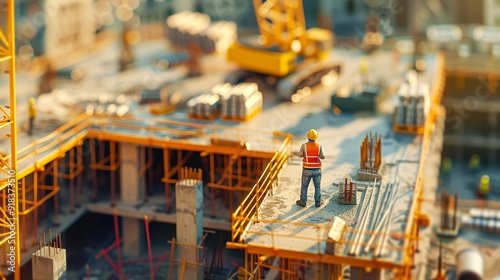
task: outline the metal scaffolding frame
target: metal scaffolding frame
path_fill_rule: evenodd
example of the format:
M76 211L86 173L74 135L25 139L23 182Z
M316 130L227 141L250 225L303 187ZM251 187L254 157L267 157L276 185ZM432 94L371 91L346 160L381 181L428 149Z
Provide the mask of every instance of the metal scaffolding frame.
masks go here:
M92 198L94 202L98 200L97 194L97 190L99 183L97 173L97 171L110 171L110 182L111 204L113 206L115 205L116 197L115 199L116 187L116 172L120 164L118 153L117 143L114 141L108 141L109 151L109 155L105 155L105 148L104 141L100 139L94 139L99 141L98 149L96 149L95 140L90 138L90 156L91 162L90 167L92 171L92 183L93 187L92 192Z
M0 154L1 169L0 170L3 174L0 184L0 190L3 190L5 197L0 218L0 226L3 228L0 236L0 245L6 243L11 237L10 233L14 232L15 252L15 265L14 280L20 280L21 248L20 240L19 209L19 190L18 181L19 175L17 171L18 164L17 159L17 135L16 96L16 57L15 53L16 49L15 40L15 9L14 0L6 0L6 7L1 7L0 11L0 15L6 19L6 30L2 30L0 25L0 63L4 62L8 62L9 66L6 72L9 76L9 105L4 108L0 107L3 116L0 117L0 128L9 127L9 132L7 136L10 140L10 162ZM6 203L8 197L13 199L13 203ZM12 206L15 209L7 208L6 205ZM0 278L4 277L0 271ZM9 228L13 226L14 231ZM3 246L5 251L7 246Z
M285 140L290 146L291 136L282 137L276 132L269 135L260 132L230 128L222 126L207 126L160 119L157 126L152 125L148 126L149 135L122 135L105 128L112 126L116 128L137 130L144 129L144 120L133 118L116 119L111 117L90 116L82 113L50 134L22 148L15 153L0 158L2 169L6 175L10 161L16 160L20 167L16 175L20 181L19 196L19 214L21 227L17 230L18 248L27 248L27 223L28 215L33 215L34 238L35 240L40 216L46 215L45 203L52 198L54 205L53 217L55 225L59 224L59 178L69 180L69 192L70 210L81 204L82 178L88 166L92 175L92 198L97 199L98 171L109 171L111 178L111 202L115 203L116 181L116 172L121 164L118 153L119 143L131 143L139 145L139 154L141 165L140 176L151 176L153 164L152 148L160 148L164 152L164 176L162 180L165 185L177 183L180 169L190 156L198 152L201 157L209 157L209 173L213 175L219 173L224 175L217 181L213 178L209 181L211 191L218 189L226 193L226 204L231 207L233 192L246 192L251 189L248 185L253 185L275 153L274 152ZM226 140L236 137L235 143L259 142L265 144L267 148L262 150L248 149L238 145L227 146ZM0 194L2 209L8 209L7 179L4 179ZM83 141L87 139L90 145L90 164L86 166L82 149ZM168 133L173 138L159 139L152 136L154 132ZM194 137L206 139L204 143L190 143L183 139ZM177 164L171 169L171 161L165 161L170 155L177 156ZM171 208L169 188L165 188L166 206ZM2 225L4 229L1 238L5 237L8 224L4 218ZM0 123L0 127L9 125L13 122L4 118ZM215 204L215 197L211 197L211 205ZM7 250L6 246L2 246L2 251ZM231 167L225 166L231 162ZM64 171L58 169L63 166Z

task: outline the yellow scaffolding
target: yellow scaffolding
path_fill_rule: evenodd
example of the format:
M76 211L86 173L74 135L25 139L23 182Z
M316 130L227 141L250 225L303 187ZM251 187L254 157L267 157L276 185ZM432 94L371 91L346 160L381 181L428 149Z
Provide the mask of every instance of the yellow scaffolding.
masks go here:
M14 252L15 256L14 277L15 280L21 279L20 275L21 253L19 218L19 193L17 167L17 144L16 99L16 59L15 52L16 48L15 43L15 23L14 0L7 0L6 16L3 16L3 6L0 12L1 18L7 18L7 28L5 32L0 26L0 62L8 62L9 68L7 71L9 75L9 96L10 104L5 109L0 107L3 114L1 118L0 128L9 126L10 130L7 136L10 140L11 154L10 163L0 154L1 170L4 175L1 181L0 189L6 197L13 198L13 203L8 199L3 199L2 212L0 218L0 224L3 229L0 239L0 244L9 243L9 239L15 241ZM12 232L16 233L14 239L10 238ZM0 277L5 278L1 273L0 271ZM9 244L9 252L12 244ZM10 228L13 227L14 231Z
M148 126L146 135L125 132L144 130L147 120L132 117L120 118L93 116L81 114L48 135L22 148L15 153L0 158L3 173L8 174L9 160L17 159L19 169L15 174L20 181L18 214L21 221L17 236L20 249L26 249L28 244L27 235L31 227L37 229L39 216L45 215L45 204L52 197L55 209L53 218L56 225L59 221L58 208L60 187L57 178L69 179L69 199L71 208L80 203L81 181L82 173L85 169L82 150L83 141L90 141L90 169L115 172L120 164L118 153L119 143L131 143L139 145L142 168L139 173L142 177L152 166L152 148L162 149L167 156L163 158L165 166L164 183L172 185L177 182L180 170L190 155L196 152L203 158L207 158L210 167L209 174L214 175L218 173L223 175L217 180L213 177L209 181L209 188L213 190L218 189L224 192L227 205L231 207L233 192L246 194L251 189L246 185L255 183L269 161L273 162L272 166L285 163L291 141L291 136L274 132L243 130L221 126L209 126L166 120L156 120L157 124ZM3 180L0 196L2 209L8 209L7 180ZM249 149L248 145L254 143L260 143L265 148ZM272 159L279 146L284 154L279 158ZM4 229L2 237L6 237L5 233L9 224L5 219L1 221ZM177 157L177 164L172 167L169 160L170 156ZM157 137L156 132L170 136L165 138ZM65 167L64 173L58 170L59 165ZM48 183L45 176L51 176L53 181ZM94 179L94 197L96 194L96 179ZM94 147L97 142L103 143L98 147ZM268 170L277 168L268 166ZM111 186L112 195L115 189ZM213 197L210 204L214 204Z

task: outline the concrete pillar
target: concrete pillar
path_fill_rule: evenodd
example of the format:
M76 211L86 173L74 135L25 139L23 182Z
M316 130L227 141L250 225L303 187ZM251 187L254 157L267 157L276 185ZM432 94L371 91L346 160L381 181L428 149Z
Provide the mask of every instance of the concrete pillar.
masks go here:
M143 251L144 253L146 236L145 235L145 228L144 221L140 219L131 218L127 218L123 217L121 224L122 228L123 250L123 254L127 256L136 257L140 256Z
M144 176L139 177L139 172L143 164L140 159L140 153L139 146L135 144L121 143L119 148L121 162L120 169L120 179L121 189L120 193L122 202L133 203L138 203L142 201L144 194L143 192L145 183Z
M181 263L185 257L187 264L184 271L184 279L203 279L203 267L199 266L195 267L192 265L199 262L201 256L202 250L193 247L200 243L203 231L203 182L199 180L186 179L179 181L176 185L176 233L178 242L191 245L185 246L180 245L175 248L176 253L176 257ZM178 277L180 277L182 267L179 263L178 268ZM184 280L179 278L177 279Z
M66 279L66 272L67 268L66 261L66 249L57 249L53 247L49 246L44 246L36 252L32 254L32 280L52 280Z

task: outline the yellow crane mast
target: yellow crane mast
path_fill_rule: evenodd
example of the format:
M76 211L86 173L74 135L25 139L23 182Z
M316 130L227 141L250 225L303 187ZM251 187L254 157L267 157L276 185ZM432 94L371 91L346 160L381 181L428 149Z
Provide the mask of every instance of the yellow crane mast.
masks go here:
M320 83L323 76L334 71L337 75L340 70L340 64L331 62L317 63L327 59L333 45L333 35L331 31L319 28L306 29L302 0L253 0L260 36L240 40L230 47L227 53L228 60L234 62L246 71L238 71L229 75L227 81L231 83L238 83L254 73L269 75L281 78L277 85L277 93L280 98L289 99L298 90L305 87L311 87Z
M0 236L0 246L6 246L8 254L8 265L7 269L14 272L14 280L20 280L21 258L20 241L19 232L19 194L17 170L17 132L16 109L16 70L15 43L14 0L7 0L7 5L5 11L2 6L0 12L0 19L6 19L6 30L1 29L4 23L0 22L0 64L4 64L8 63L9 89L9 106L4 107L0 106L0 128L9 127L9 132L7 136L10 140L11 148L10 155L0 155L0 190L2 190L5 209L1 208L0 219L0 227L4 228ZM0 277L5 278L1 272Z

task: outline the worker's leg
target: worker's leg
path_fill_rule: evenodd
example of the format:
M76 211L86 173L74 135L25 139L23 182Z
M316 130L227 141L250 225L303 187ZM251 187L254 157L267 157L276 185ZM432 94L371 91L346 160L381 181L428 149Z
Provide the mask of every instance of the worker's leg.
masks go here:
M307 195L308 185L309 185L312 178L312 171L308 169L304 168L303 167L302 176L302 180L300 198L301 202L306 203L307 201Z
M30 117L29 119L28 130L28 135L32 135L34 122L34 118Z
M313 181L315 188L315 193L314 197L316 205L321 204L321 184L322 174L321 169L318 169L313 171Z

